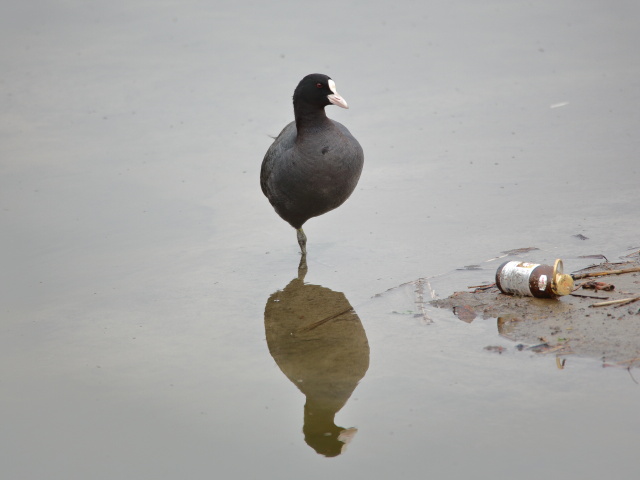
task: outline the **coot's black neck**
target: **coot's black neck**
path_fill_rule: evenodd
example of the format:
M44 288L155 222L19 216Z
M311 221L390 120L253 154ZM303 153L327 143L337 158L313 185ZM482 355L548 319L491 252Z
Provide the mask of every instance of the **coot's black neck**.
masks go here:
M294 110L296 126L299 135L303 134L307 131L318 130L332 123L326 115L324 107L303 102L294 100Z

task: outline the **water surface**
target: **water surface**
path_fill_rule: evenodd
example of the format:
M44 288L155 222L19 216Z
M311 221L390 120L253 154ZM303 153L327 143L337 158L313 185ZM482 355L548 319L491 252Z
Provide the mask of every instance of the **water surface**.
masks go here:
M362 478L544 478L636 478L639 386L624 368L602 368L599 358L570 358L560 371L554 357L516 351L489 320L465 324L442 310L416 317L417 293L412 285L394 288L420 278L438 278L466 265L481 264L489 280L496 264L482 262L512 248L537 246L533 261L593 254L617 255L638 244L639 169L637 160L640 99L636 2L362 2L134 2L6 2L0 9L0 102L0 197L2 229L1 461L6 478L324 478L331 476ZM347 125L364 147L366 164L358 189L342 208L306 224L309 270L300 282L295 233L273 211L258 187L259 164L271 140L292 117L291 96L298 79L316 70L331 75L351 109L328 108L328 115ZM343 342L301 364L299 345L283 362L270 337L270 300L281 298L293 283L299 308L314 310L304 291L352 312L313 328L315 345ZM441 296L466 286L444 281L435 291ZM494 343L509 347L502 356L483 349ZM332 443L330 457L323 444L323 429ZM316 310L317 322L332 315ZM314 424L313 411L325 416ZM341 336L341 321L351 333Z

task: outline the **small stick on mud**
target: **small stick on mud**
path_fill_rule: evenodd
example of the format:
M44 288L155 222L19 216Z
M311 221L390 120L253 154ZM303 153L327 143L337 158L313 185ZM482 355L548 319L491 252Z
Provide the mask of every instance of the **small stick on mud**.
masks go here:
M487 284L472 286L467 286L468 290L469 289L473 288L475 290L471 293L477 293L496 287L496 286L495 282L491 284Z
M636 272L640 272L640 267L635 267L633 268L623 269L606 271L596 272L591 272L580 274L573 274L571 275L574 280L582 279L585 278L602 276L613 275L628 273Z
M606 300L610 297L605 297L592 295L588 295L575 293L571 293L570 295L575 297L584 298L588 298L597 299Z
M595 303L589 306L593 307L596 307L613 305L631 303L640 300L640 296L635 296L637 297L632 297L614 300L596 303Z

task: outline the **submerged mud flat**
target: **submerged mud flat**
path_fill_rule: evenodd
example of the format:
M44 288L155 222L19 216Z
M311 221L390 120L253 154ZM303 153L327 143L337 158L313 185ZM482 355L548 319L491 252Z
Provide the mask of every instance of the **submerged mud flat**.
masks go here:
M552 353L561 357L565 355L576 355L601 359L604 366L640 367L640 272L632 272L640 268L640 258L637 252L629 261L594 265L572 274L576 280L575 289L572 294L554 299L543 299L502 294L495 285L478 286L472 291L458 291L446 298L433 300L430 304L437 307L451 310L459 319L469 323L480 317L484 319L496 318L499 334L515 343L514 349L526 349L539 353ZM486 346L488 350L501 352L506 348L501 346ZM598 272L611 272L606 275L591 276ZM628 273L613 273L621 270Z

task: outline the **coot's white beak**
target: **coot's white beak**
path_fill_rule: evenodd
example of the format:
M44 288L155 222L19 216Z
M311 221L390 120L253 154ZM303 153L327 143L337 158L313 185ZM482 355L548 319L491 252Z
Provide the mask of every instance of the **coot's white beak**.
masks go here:
M330 88L333 93L327 96L328 100L333 104L342 108L349 109L348 105L344 98L343 98L338 94L336 89L335 82L330 78L328 82Z

